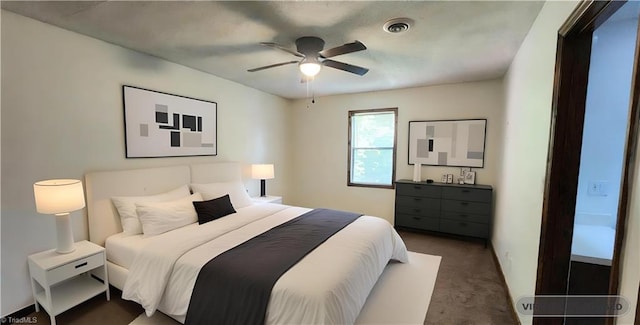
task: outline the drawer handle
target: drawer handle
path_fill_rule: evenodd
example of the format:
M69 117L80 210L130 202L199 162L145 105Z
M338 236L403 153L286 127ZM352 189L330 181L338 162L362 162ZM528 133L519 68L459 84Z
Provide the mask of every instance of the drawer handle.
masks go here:
M77 265L74 267L77 269L87 265L88 264L85 260L85 262Z
M418 217L414 217L416 216L412 217L412 219L420 221L419 220L421 219Z
M420 213L421 211L421 209L414 209L415 214L416 213Z
M414 189L419 190L421 190L423 188L419 186L414 186Z
M470 203L466 202L461 202L460 204L464 206L466 206Z
M414 198L414 201L419 202L423 200L419 198Z
M459 216L463 218L467 218L469 216L465 214L460 214Z
M469 190L464 189L463 191L462 189L462 193L468 193L471 191Z

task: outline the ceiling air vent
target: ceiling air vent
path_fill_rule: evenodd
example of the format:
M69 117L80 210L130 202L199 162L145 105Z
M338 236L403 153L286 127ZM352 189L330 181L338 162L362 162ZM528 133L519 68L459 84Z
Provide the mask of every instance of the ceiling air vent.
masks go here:
M414 21L408 18L396 18L388 21L383 25L383 29L387 32L395 34L401 33L405 32L409 30L413 22Z

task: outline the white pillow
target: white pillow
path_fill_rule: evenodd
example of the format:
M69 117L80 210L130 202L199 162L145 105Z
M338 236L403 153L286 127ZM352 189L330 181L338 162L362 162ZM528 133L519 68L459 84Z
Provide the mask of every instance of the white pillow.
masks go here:
M182 186L169 192L149 196L111 197L112 201L119 213L124 235L131 235L142 234L142 227L136 212L136 203L155 202L169 201L189 196L191 193L187 185Z
M239 181L233 181L231 182L224 182L204 184L191 184L192 191L201 193L204 200L209 200L221 197L227 194L229 194L232 205L236 209L246 207L252 205L253 202L246 191L244 185Z
M197 222L197 214L192 201L202 201L202 197L200 193L196 193L191 196L168 202L158 202L136 203L136 210L142 226L144 236L153 236Z

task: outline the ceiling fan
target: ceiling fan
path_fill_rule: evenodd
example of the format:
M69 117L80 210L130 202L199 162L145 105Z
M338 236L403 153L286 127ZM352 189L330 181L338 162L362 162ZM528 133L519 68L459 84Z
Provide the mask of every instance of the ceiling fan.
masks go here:
M308 77L313 77L319 73L321 66L325 66L341 70L362 76L367 73L369 69L329 59L336 56L361 51L367 49L363 43L356 41L329 49L323 50L325 43L321 38L311 36L299 37L295 42L297 51L294 51L275 43L269 42L260 42L261 45L284 51L302 59L298 61L289 61L260 67L247 70L249 73L280 66L297 63L301 72Z

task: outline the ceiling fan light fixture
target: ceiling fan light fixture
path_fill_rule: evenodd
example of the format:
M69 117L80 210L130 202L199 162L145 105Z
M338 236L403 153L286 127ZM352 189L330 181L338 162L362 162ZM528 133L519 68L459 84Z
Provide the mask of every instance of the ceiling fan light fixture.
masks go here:
M299 68L301 72L305 75L309 77L313 77L317 75L321 69L321 63L316 60L309 60L305 58L299 64Z
M384 23L383 28L386 32L394 34L403 33L409 30L414 22L412 19L408 18L394 18Z

